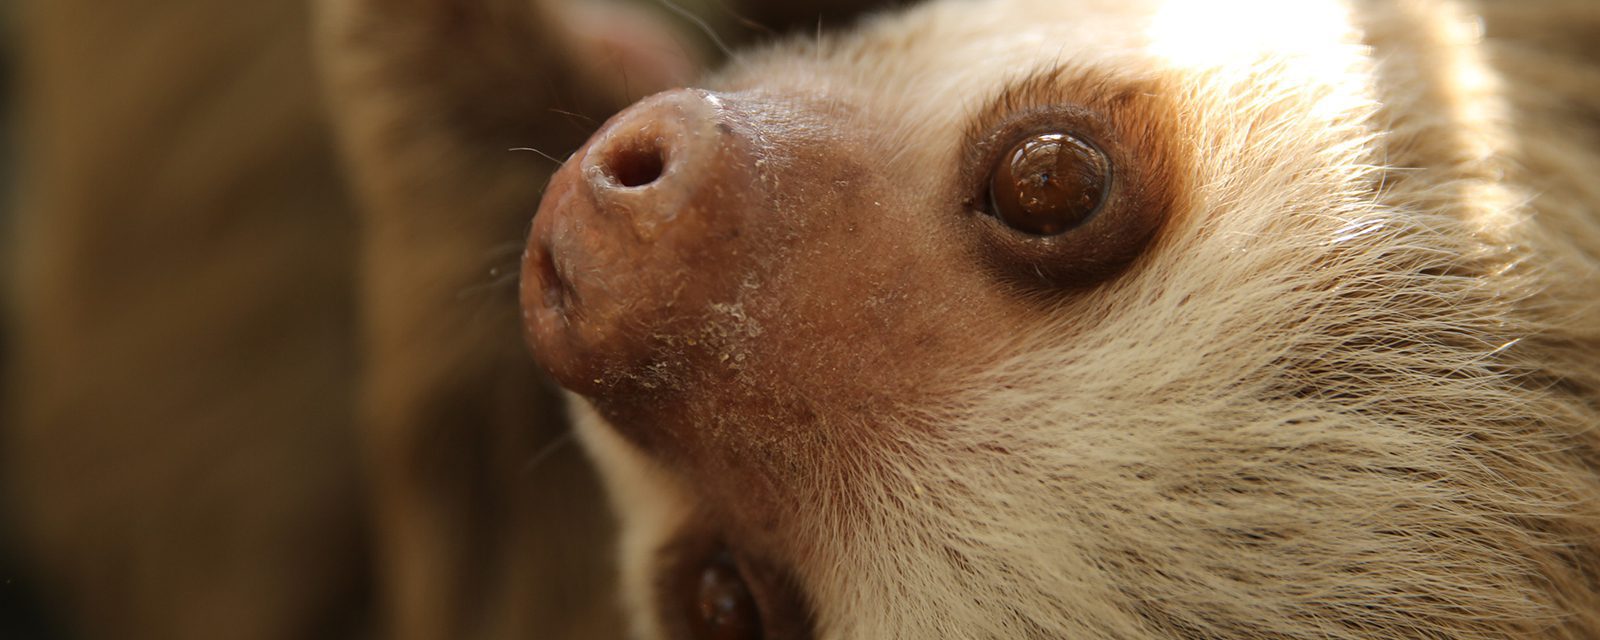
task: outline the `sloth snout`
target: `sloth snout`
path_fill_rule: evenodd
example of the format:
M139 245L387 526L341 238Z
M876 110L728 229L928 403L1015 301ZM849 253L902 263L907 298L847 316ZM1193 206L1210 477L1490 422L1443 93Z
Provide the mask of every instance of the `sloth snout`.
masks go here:
M523 264L522 306L527 338L538 360L565 386L581 393L598 393L607 372L629 371L641 365L674 318L707 305L720 286L727 258L738 254L737 228L751 212L747 203L752 163L748 144L725 121L739 116L725 111L715 93L681 88L652 96L615 115L553 177L536 215Z

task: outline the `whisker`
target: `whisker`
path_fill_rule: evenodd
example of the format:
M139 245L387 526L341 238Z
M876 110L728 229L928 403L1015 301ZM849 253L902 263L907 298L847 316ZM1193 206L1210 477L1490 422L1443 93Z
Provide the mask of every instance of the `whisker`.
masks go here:
M595 119L586 115L575 112L553 107L548 111L568 117L570 119L580 121L591 126L597 127L600 123Z
M491 268L488 273L490 280L466 287L457 292L456 301L462 301L480 295L504 289L515 289L511 285L516 284L520 279L520 260L517 264Z
M521 471L522 475L528 475L535 471L539 465L550 458L564 447L572 443L576 437L574 431L569 427L566 431L539 449L523 467Z
M555 104L575 104L570 95L563 91L563 86L556 82L552 74L541 74L541 78L549 90L549 94Z
M819 14L817 21L815 34L814 57L815 62L820 64L822 59L823 21Z
M730 6L725 0L713 0L713 4L723 13L731 17L741 26L749 30L762 32L770 36L780 35L778 31L764 24L743 15Z
M508 149L509 151L516 152L533 152L551 161L557 165L557 167L564 165L565 161L557 158L547 153L532 147L518 147Z
M635 99L632 93L630 79L628 73L628 66L621 61L620 54L614 53L611 56L611 61L617 68L622 78L623 84L623 94L625 101L631 104Z
M487 249L484 253L484 257L491 260L507 257L514 254L518 255L526 249L526 243L522 241L517 241L513 242L507 242Z
M724 55L731 58L735 55L732 50L706 22L698 16L670 0L656 0L659 4L686 20L697 26L713 43Z

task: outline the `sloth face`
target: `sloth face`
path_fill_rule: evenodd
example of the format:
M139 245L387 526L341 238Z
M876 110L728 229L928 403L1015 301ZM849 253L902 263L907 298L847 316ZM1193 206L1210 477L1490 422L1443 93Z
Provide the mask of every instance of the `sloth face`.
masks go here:
M1594 254L1554 248L1527 220L1529 201L1502 169L1510 157L1500 101L1464 16L1440 3L945 1L874 19L845 36L799 40L743 55L700 88L658 93L611 119L554 177L535 220L522 275L528 339L542 365L577 396L580 433L604 475L623 523L624 592L640 638L1215 638L1577 637L1600 632L1600 485L1596 475L1597 329L1593 326Z

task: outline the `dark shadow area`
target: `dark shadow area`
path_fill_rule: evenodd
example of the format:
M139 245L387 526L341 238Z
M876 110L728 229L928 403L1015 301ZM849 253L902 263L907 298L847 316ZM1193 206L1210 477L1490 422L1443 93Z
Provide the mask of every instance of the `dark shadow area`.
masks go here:
M11 552L15 547L8 537L0 536L0 637L9 640L60 640L65 637L50 620L46 613L47 607L25 573L22 560ZM7 528L7 523L0 521L0 529Z
M12 280L12 210L15 205L15 151L13 41L10 3L0 6L0 389L9 386L3 384L10 374L10 339L9 322L11 318L9 287ZM7 505L0 500L0 637L9 640L58 640L64 637L48 620L47 607L27 573L24 560L17 551ZM0 497L8 493L0 486ZM0 405L0 415L5 415L5 408Z

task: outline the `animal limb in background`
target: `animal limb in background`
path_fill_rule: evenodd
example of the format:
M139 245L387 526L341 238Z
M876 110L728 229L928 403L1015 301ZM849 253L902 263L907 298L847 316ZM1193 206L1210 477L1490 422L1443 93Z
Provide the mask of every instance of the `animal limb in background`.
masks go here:
M5 524L16 524L18 546L53 613L75 637L132 639L348 637L365 633L402 638L604 637L615 629L608 563L609 527L592 473L568 441L561 413L522 349L513 284L490 285L494 266L510 274L550 162L506 149L529 145L559 156L580 144L598 120L691 69L696 43L678 44L665 18L627 7L468 0L383 3L231 0L31 0L17 3L23 173L15 231L14 354L6 354L6 419L0 420ZM398 141L341 166L332 139L359 155L364 137L383 122L394 126L375 134L417 143L429 174ZM413 200L395 204L389 188L407 179ZM326 47L313 56L312 12ZM329 72L328 97L317 84L319 64ZM782 12L801 3L777 2L763 9Z

